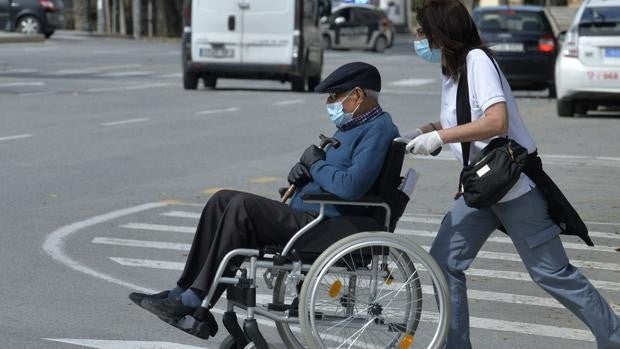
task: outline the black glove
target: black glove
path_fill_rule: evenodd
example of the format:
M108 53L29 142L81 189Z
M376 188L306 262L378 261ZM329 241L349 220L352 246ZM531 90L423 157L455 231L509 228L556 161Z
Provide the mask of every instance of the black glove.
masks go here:
M290 184L294 184L298 188L303 186L309 182L312 178L306 166L301 163L296 163L290 171L287 179Z
M289 188L287 187L280 187L278 190L278 192L281 199Z
M312 145L306 149L302 155L300 159L300 163L304 165L309 169L316 161L321 160L325 160L325 152L321 149L314 145Z

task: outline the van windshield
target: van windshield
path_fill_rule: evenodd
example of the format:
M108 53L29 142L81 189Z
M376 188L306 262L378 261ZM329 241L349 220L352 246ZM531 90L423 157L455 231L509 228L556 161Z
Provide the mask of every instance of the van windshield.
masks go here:
M579 34L587 36L609 36L620 35L620 7L587 7L584 11L580 20L579 27Z

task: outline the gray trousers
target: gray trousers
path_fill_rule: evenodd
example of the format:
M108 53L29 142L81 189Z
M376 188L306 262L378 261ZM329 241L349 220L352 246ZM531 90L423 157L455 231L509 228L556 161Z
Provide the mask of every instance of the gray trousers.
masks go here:
M469 329L469 313L465 272L491 233L503 224L533 281L541 287L572 312L586 324L595 336L599 349L620 349L620 319L589 281L569 262L559 236L560 230L547 214L547 202L537 188L516 199L484 209L475 209L467 206L462 197L456 200L453 207L444 218L430 252L444 271L450 288L452 317L446 345L448 349L471 349Z

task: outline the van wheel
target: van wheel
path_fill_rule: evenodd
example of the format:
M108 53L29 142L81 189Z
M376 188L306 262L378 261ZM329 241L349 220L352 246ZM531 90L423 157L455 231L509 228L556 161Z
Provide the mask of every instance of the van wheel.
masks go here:
M387 47L387 39L384 37L386 36L380 35L375 41L375 42L373 50L379 53L383 53Z
M303 76L301 77L293 77L291 81L291 83L292 91L299 92L304 92L305 90L305 84L306 80Z
M205 88L208 88L215 89L217 82L217 77L209 76L205 75L204 77L203 75L203 81Z
M322 45L324 50L328 50L332 48L331 40L329 36L327 35L323 35L322 38Z
M313 92L320 82L321 78L321 76L319 75L317 76L308 77L308 91Z
M198 86L199 78L197 74L189 72L184 72L183 79L184 88L187 90L196 90Z
M574 109L574 105L572 101L561 100L557 100L556 104L557 110L558 115L562 117L571 117L573 116L575 111Z

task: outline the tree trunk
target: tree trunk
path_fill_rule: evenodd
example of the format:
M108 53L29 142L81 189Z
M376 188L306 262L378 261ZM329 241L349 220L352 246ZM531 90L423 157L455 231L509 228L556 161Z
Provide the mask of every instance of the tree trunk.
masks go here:
M181 11L177 6L177 2L168 0L155 0L155 7L156 11L155 20L156 35L166 37L180 36L181 32Z
M88 21L87 1L85 0L73 0L73 15L75 23L75 29L81 31L86 31L90 29Z

